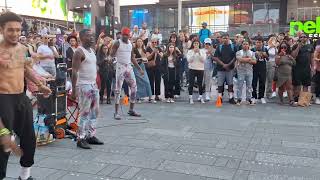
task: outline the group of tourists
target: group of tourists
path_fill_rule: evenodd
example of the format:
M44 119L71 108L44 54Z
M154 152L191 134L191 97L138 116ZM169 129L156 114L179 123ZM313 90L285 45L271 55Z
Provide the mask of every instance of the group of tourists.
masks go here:
M151 33L145 22L140 29L136 24L132 31L125 26L118 34L115 39L103 33L100 34L96 42L92 30L84 29L79 32L64 36L64 43L57 45L55 37L46 33L21 36L21 28L22 19L14 13L7 12L0 15L0 29L3 37L0 43L0 146L6 151L0 151L0 179L5 178L8 159L10 151L20 154L19 148L11 141L11 134L12 130L20 138L21 158L21 171L19 179L24 180L32 180L30 169L34 162L35 138L33 123L32 107L29 99L26 95L28 91L42 92L46 97L52 92L45 84L46 80L56 78L56 63L65 62L68 68L69 79L71 83L71 98L78 100L80 113L77 136L77 147L85 149L91 149L91 145L100 145L104 143L96 137L96 125L100 104L115 102L114 119L121 120L123 116L120 112L121 98L129 98L129 116L141 117L135 110L135 103L145 101L149 103L156 103L160 102L173 103L182 96L187 89L189 104L195 104L193 94L197 91L199 103L204 104L209 101L220 101L224 103L224 95L228 95L228 103L235 105L247 104L252 105L258 103L265 104L271 99L278 96L280 104L284 104L284 97L288 97L290 106L297 106L301 92L312 93L316 104L320 104L320 42L313 43L305 34L298 32L296 36L292 37L285 33L273 34L267 37L257 36L250 39L248 32L244 31L232 38L226 33L219 32L211 33L204 22L198 34L190 34L186 31L172 32L167 42L156 27ZM161 91L162 81L164 85L164 92ZM122 88L125 93L121 96ZM217 95L213 96L216 91Z

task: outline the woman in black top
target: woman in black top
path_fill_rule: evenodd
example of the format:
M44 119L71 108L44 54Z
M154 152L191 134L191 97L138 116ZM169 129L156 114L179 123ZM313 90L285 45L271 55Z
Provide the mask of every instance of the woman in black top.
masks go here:
M73 55L77 47L77 38L74 36L70 36L67 38L67 42L71 45L70 46L67 50L66 53L66 57L67 67L68 69L72 69L72 61Z
M163 56L163 53L160 47L158 47L158 40L157 38L153 38L152 37L150 46L148 47L146 51L147 59L148 59L147 66L146 68L150 83L152 92L152 95L155 95L155 100L158 101L161 99L159 98L160 92L161 79L160 66L160 61Z
M165 99L166 97L168 103L174 103L174 100L173 100L175 92L178 91L180 92L180 81L179 76L180 72L179 69L180 65L179 58L178 54L176 53L175 46L173 43L169 43L167 47L167 50L161 61L161 70L162 76L164 80L165 90Z
M137 99L139 104L141 102L141 98L148 97L149 97L149 101L151 104L151 102L155 103L157 101L153 101L152 98L152 93L150 83L148 76L148 75L146 72L142 77L139 71L136 67L133 67L134 73L136 78L137 88ZM135 46L133 50L135 59L136 59L139 65L144 72L146 71L145 66L145 62L146 64L148 60L147 59L146 52L142 38L137 38L135 42Z
M103 100L105 88L107 89L107 104L111 104L111 98L110 100L111 90L112 78L113 78L115 74L114 71L114 67L112 59L109 56L111 49L111 48L105 45L102 45L99 49L97 55L97 64L99 68L98 72L100 76L101 80L100 97L100 102L102 105L103 101Z

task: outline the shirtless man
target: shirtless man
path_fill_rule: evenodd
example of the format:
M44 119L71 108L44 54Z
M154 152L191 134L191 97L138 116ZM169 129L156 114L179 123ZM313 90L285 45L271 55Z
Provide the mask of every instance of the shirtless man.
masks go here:
M17 15L11 12L6 12L0 16L0 32L3 36L3 40L0 41L0 115L3 124L0 127L0 180L4 179L6 176L6 171L9 154L7 147L13 147L9 144L8 137L13 130L20 140L20 146L23 153L20 160L21 170L19 178L21 180L34 180L30 175L30 168L34 163L34 156L36 144L35 134L33 124L33 113L31 103L30 101L24 92L24 78L28 79L38 86L39 91L47 95L51 93L51 90L46 86L36 79L32 72L32 67L29 66L30 61L26 58L27 52L27 48L19 43L19 39L22 27L21 25L22 19Z

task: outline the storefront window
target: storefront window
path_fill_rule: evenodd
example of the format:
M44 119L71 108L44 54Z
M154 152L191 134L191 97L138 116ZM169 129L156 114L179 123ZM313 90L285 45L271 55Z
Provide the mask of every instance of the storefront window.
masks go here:
M151 11L147 9L132 9L134 10L129 10L129 13L130 25L132 29L134 25L138 25L140 28L145 21L148 25L152 25L153 23L153 15Z
M236 25L245 24L252 24L253 19L252 18L252 3L239 3L230 6L230 24L238 24Z
M275 24L279 23L279 6L277 7L274 5L266 3L262 4L254 4L253 9L254 10L253 15L253 24Z

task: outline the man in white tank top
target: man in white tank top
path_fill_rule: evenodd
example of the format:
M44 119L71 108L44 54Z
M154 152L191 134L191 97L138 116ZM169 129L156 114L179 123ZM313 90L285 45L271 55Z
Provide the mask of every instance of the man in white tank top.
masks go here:
M141 115L137 113L132 109L134 109L134 105L136 98L137 86L132 64L139 70L142 76L143 76L144 72L138 64L136 60L133 55L133 50L131 42L129 40L130 33L130 29L128 28L123 28L121 32L121 38L114 43L112 47L111 56L111 57L115 57L117 62L116 67L116 72L115 95L115 110L114 117L117 121L121 119L119 112L120 94L121 90L124 80L126 81L130 89L130 108L128 113L131 117L132 116L140 117Z
M82 45L75 52L73 56L72 65L72 98L75 99L78 92L80 113L79 121L79 125L77 135L78 137L77 146L84 149L91 149L89 144L100 145L104 144L100 140L95 137L96 129L96 122L99 109L99 91L96 85L97 66L96 65L96 56L94 50L91 48L94 43L94 38L91 31L87 29L83 29L79 34Z

